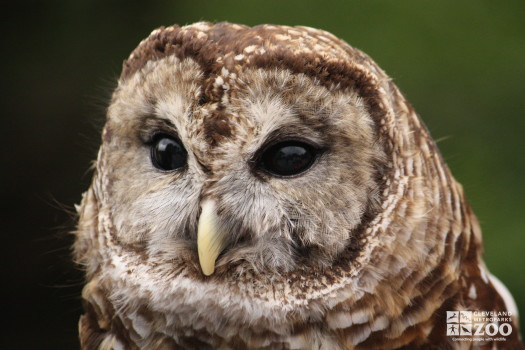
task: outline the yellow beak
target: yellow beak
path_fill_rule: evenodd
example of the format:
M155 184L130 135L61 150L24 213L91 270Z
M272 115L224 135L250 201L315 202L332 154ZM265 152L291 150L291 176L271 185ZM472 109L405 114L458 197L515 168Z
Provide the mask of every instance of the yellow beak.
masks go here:
M204 275L209 276L214 273L216 259L225 246L225 238L220 229L219 221L216 214L215 201L211 200L204 200L201 205L201 213L198 224L197 246L198 250L198 255L201 268Z

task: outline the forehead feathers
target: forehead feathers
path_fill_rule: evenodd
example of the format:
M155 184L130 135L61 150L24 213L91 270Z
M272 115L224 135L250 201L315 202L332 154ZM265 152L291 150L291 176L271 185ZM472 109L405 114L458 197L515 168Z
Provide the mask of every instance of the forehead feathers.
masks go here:
M143 40L124 63L120 80L121 84L151 61L155 61L173 55L180 59L191 58L197 62L208 77L213 78L207 80L208 86L204 86L203 103L221 97L216 95L221 93L214 84L227 82L215 79L216 74L228 77L229 73L239 72L243 67L256 68L278 68L290 70L294 73L302 73L315 79L322 85L343 89L350 88L356 90L365 101L373 118L378 120L382 114L381 110L385 108L379 97L378 82L388 80L385 74L368 56L327 32L307 27L294 27L271 25L261 25L253 27L227 23L215 24L204 22L182 27L176 25L166 28L162 27L152 32L149 37Z

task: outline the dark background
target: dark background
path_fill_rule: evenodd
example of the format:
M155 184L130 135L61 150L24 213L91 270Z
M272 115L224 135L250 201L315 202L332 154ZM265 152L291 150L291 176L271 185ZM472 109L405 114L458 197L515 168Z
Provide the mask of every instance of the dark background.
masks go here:
M81 311L80 298L82 275L70 261L71 231L74 227L73 204L78 203L90 180L89 163L95 159L105 107L124 60L139 41L160 25L185 24L200 20L240 22L246 24L272 23L318 27L332 32L371 55L395 80L427 124L457 179L462 183L483 227L487 266L509 287L523 313L525 309L524 167L525 57L525 4L523 0L507 1L473 0L339 1L277 0L165 1L47 1L13 2L3 6L1 17L2 41L0 91L2 118L0 133L2 144L1 194L3 237L1 256L2 282L1 291L2 321L0 343L1 349L77 349L77 320Z

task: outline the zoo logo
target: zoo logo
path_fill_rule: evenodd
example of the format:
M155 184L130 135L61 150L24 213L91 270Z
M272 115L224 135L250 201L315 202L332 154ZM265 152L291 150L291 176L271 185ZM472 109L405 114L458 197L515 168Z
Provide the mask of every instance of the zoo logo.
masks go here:
M502 336L509 336L512 332L512 327L510 323L511 315L509 312L498 313L492 312L482 312L462 311L447 311L446 321L447 323L447 336L484 336L486 335L492 337L498 334Z

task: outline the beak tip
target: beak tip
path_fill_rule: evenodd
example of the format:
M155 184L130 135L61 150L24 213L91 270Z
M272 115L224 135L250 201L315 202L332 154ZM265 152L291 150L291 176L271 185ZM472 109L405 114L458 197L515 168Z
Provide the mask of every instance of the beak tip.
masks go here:
M209 276L210 276L214 273L214 269L208 270L202 269L203 274L208 277Z
M200 267L202 272L205 276L211 276L214 272L215 269L214 262L213 263L209 264L211 263L206 264L200 263ZM200 262L204 261L202 260L204 259L200 259Z

